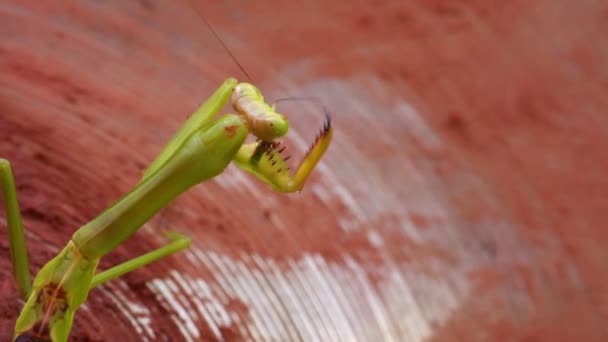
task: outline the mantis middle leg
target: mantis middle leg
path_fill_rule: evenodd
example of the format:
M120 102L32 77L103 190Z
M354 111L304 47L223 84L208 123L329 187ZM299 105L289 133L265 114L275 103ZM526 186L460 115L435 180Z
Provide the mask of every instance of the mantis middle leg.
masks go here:
M173 232L169 232L165 234L171 241L170 243L162 247L113 267L95 275L92 280L90 287L92 288L119 277L125 274L138 269L188 247L191 243L191 239L185 235Z

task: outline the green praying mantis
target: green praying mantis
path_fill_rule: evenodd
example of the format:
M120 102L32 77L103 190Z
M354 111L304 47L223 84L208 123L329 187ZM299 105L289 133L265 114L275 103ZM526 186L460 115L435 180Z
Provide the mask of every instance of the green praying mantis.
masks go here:
M156 213L180 194L193 186L218 175L232 162L280 192L293 192L301 190L307 178L325 153L332 139L331 117L325 109L326 121L321 131L293 174L289 172L277 139L285 135L289 128L288 119L265 102L259 90L249 83L238 83L236 79L228 78L182 126L144 173L140 182L127 194L93 220L78 229L60 253L42 267L32 283L28 269L28 258L13 174L8 160L0 159L0 183L7 215L12 265L21 295L26 302L16 322L14 334L14 341L67 341L75 313L92 288L188 247L190 243L189 237L176 233L169 233L170 244L102 272L95 274L100 259L126 240ZM227 114L215 119L213 118L230 99L237 114ZM258 139L251 143L244 142L250 133Z

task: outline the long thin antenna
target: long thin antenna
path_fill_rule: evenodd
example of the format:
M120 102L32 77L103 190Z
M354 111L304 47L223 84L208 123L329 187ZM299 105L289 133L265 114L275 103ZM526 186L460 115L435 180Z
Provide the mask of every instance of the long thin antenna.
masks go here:
M331 121L331 117L328 110L327 109L323 103L319 98L312 96L293 96L289 97L286 97L275 100L275 104L278 104L279 102L292 101L303 101L312 102L316 104L322 108L326 117L327 121Z
M228 48L220 37L214 29L199 10L197 6L190 0L190 4L191 6L200 18L210 30L216 39L222 46L224 49L230 56L235 63L249 80L254 83L253 79L250 76Z

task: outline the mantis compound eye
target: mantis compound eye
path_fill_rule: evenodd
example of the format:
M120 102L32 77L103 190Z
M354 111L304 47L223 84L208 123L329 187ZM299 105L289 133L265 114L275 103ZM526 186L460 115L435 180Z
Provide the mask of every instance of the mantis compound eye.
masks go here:
M280 117L275 120L271 121L268 125L268 129L270 134L276 138L278 138L284 136L288 131L289 127L289 123L283 114Z

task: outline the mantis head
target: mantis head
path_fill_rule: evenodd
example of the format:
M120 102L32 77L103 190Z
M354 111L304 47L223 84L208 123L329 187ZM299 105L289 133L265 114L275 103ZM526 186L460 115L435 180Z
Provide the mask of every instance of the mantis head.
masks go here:
M270 142L285 135L289 129L289 123L287 117L280 113L276 112L274 107L267 104L258 88L249 83L240 83L234 87L232 94L232 105L239 114L247 123L251 133L261 140Z

